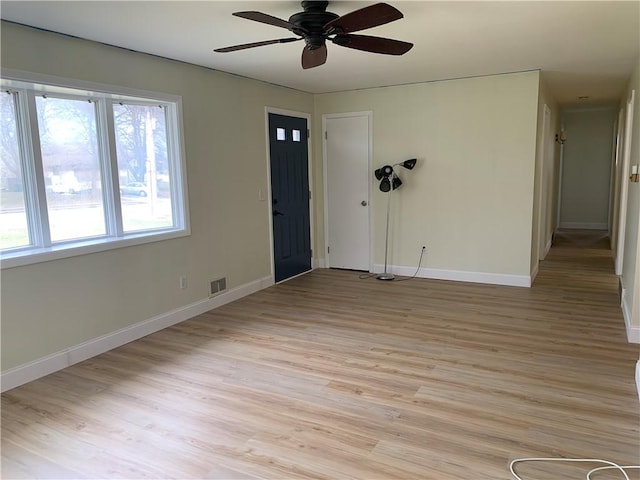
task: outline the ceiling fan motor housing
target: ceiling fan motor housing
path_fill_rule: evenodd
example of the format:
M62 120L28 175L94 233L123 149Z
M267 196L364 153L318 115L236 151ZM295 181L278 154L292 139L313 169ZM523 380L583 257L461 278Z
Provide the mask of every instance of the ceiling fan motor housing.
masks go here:
M301 4L304 11L296 13L289 18L289 22L297 27L293 31L304 38L305 42L310 49L316 49L321 47L324 43L328 35L323 28L327 23L339 17L337 14L325 11L329 1L302 1Z

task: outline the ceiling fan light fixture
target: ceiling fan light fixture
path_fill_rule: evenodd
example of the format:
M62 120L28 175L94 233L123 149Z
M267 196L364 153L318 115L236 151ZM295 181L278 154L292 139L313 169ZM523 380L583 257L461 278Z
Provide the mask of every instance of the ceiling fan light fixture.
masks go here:
M299 36L299 38L278 39L214 49L215 52L223 53L279 43L286 43L304 38L306 44L303 50L301 62L304 70L325 64L327 55L326 40L330 40L338 46L379 54L402 55L411 49L413 44L387 38L362 35L351 35L351 33L386 24L402 18L403 14L394 7L384 3L378 3L353 11L342 16L326 11L329 1L301 1L303 11L293 14L288 21L260 12L254 11L234 12L234 16L286 29Z

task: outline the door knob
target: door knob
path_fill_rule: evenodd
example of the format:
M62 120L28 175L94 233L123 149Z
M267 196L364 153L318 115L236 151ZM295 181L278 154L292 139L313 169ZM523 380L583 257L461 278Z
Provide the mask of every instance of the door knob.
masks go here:
M368 202L366 200L362 200L364 201L361 201L361 205L363 206L367 206L368 204Z

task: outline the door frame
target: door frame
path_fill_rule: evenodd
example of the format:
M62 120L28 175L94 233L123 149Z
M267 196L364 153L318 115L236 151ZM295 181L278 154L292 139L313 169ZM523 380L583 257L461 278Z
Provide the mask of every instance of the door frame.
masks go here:
M619 212L617 236L617 245L615 259L615 275L622 275L625 241L628 194L628 183L629 168L631 161L631 148L634 114L635 90L631 90L626 106L626 117L624 129L624 145L620 177L621 185L619 203L620 207Z
M563 173L564 165L564 147L565 139L559 139L560 146L559 149L559 163L557 171L558 176L557 181L558 188L556 194L556 221L553 227L554 234L560 230L561 217L562 209L562 195L563 191L562 186L564 171ZM560 127L560 136L565 131L564 124L561 120Z
M621 180L620 175L622 160L624 137L625 113L625 107L619 109L615 130L615 146L612 170L613 184L611 191L611 202L612 206L611 210L610 235L610 247L614 256L614 262L617 255L617 249L618 221L620 206L619 201L621 186Z
M369 272L373 272L373 251L372 247L373 227L371 201L371 193L372 183L371 178L372 174L373 140L373 111L360 111L354 112L322 114L322 139L323 161L323 176L324 180L323 184L324 204L324 242L325 268L331 268L330 255L327 248L329 241L329 222L328 199L328 168L326 128L328 119L355 117L366 117L368 124L368 161L367 170L368 186L367 191L369 236L368 240L369 248Z
M544 260L548 252L551 245L550 239L547 230L550 223L550 219L551 215L549 198L553 187L553 182L548 186L546 180L549 170L552 164L553 155L550 148L552 140L551 135L552 112L550 108L547 104L543 104L543 116L541 142L540 175L538 202L538 262Z
M269 114L274 114L287 116L297 118L302 118L306 120L309 133L307 136L308 160L308 175L309 189L311 193L313 192L312 146L311 139L311 114L303 112L288 110L275 107L265 106L265 113L266 162L267 182L267 195L265 199L268 207L269 237L270 266L271 270L270 275L273 282L275 283L275 271L274 240L272 206L271 163L269 125ZM313 194L309 195L309 230L311 249L311 270L317 268L315 257L315 247L313 205ZM300 275L295 275L277 283L281 283L292 279ZM263 200L258 192L259 200Z

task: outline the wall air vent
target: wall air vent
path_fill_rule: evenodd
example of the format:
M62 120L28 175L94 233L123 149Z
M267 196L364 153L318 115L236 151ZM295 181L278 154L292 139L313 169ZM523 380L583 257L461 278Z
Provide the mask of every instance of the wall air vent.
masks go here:
M219 279L211 281L210 284L210 289L209 296L211 297L217 295L225 290L226 290L226 277L224 277Z

